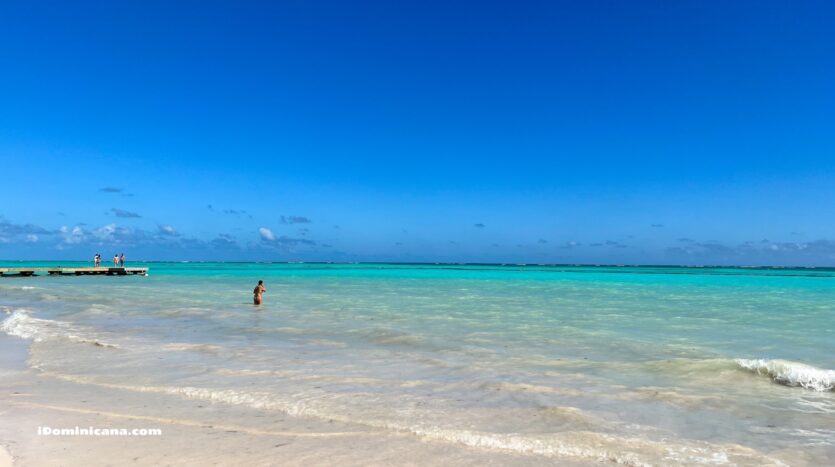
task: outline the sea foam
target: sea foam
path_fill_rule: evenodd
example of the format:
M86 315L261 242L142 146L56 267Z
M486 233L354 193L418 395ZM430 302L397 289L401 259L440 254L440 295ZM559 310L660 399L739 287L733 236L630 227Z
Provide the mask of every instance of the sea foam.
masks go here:
M59 338L67 339L71 341L96 345L102 347L116 347L115 345L103 343L88 335L84 331L65 322L35 318L31 316L27 310L17 309L0 324L0 330L9 335L37 342Z
M0 323L0 330L9 335L29 340L39 341L43 340L46 336L45 332L46 328L54 326L47 325L48 320L43 320L31 317L27 311L19 309L13 311L7 318ZM61 323L55 322L51 322L55 326L60 327Z
M813 366L787 360L773 359L735 359L736 363L742 368L753 372L759 375L767 376L778 383L822 392L835 390L835 371L817 368Z
M289 415L361 425L397 433L413 435L425 440L463 445L473 448L528 454L559 458L564 457L603 463L610 463L638 467L649 467L655 465L712 465L729 464L786 466L782 462L750 448L730 443L713 443L666 437L660 440L582 430L560 431L548 433L501 433L449 426L440 426L426 421L371 417L367 418L344 412L344 407L332 406L319 397L303 397L300 393L290 399L264 392L251 392L232 389L217 389L188 386L138 386L100 382L88 378L48 372L44 375L71 382L139 392L163 394L216 403L245 406L250 408L283 412ZM559 407L579 419L586 416L582 410L570 407Z

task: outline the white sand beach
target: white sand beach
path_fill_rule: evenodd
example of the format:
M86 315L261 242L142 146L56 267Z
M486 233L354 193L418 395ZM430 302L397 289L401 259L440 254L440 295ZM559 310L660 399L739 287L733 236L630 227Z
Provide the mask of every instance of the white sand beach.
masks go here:
M0 334L0 351L4 377L0 381L0 467L131 465L149 466L172 465L368 465L538 465L542 459L508 453L472 449L456 444L427 441L411 435L343 423L329 422L207 402L196 401L165 395L134 392L68 382L22 368L22 361L10 357L22 357L27 342ZM96 436L38 436L38 426L56 428L150 428L163 430L161 436L130 437ZM561 465L593 465L565 459Z
M13 458L6 449L0 446L0 467L11 467L13 464Z

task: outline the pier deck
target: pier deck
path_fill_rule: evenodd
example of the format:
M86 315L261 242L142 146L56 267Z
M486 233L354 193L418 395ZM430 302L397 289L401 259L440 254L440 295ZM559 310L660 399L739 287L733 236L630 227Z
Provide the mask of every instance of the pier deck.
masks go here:
M148 268L136 267L138 268L124 267L30 267L28 268L0 268L0 277L23 277L36 276L40 274L59 275L74 275L76 276L85 275L147 275Z

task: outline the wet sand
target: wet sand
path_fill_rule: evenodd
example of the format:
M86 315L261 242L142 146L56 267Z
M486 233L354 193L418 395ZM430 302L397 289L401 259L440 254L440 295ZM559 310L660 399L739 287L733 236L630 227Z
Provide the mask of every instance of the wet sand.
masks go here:
M4 448L0 446L0 467L11 467L13 464L13 460L11 456L8 451Z
M433 442L408 434L379 430L363 426L317 420L184 399L167 395L139 393L62 381L25 367L25 353L28 342L0 335L0 373L0 448L0 467L41 466L152 465L453 465L538 465L556 460L474 449L454 444ZM39 425L57 428L160 428L162 436L126 437L58 436L37 435ZM593 462L578 463L574 460L563 460L560 465L600 465Z

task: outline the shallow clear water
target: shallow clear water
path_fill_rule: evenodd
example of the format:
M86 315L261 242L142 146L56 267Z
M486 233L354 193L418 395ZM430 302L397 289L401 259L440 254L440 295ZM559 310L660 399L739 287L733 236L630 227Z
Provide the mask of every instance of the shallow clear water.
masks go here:
M48 376L111 387L170 394L365 425L415 434L425 439L540 456L568 456L590 460L613 460L636 464L761 463L818 464L835 455L835 269L654 268L433 265L367 265L200 263L152 263L149 277L49 277L0 279L0 305L5 311L4 332L33 341L29 364ZM253 307L251 292L259 278L266 282L265 305Z

